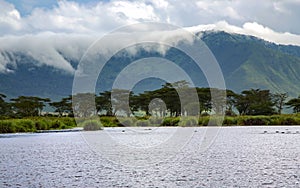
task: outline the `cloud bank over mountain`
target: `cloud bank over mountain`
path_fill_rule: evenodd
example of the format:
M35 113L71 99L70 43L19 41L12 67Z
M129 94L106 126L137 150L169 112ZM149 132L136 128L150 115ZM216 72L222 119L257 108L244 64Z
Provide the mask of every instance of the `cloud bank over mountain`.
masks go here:
M251 35L279 44L285 44L300 45L300 25L297 23L300 16L300 2L296 0L278 1L253 1L249 0L241 1L231 1L227 0L221 1L204 0L200 1L193 0L189 1L155 0L131 1L126 0L96 1L95 0L83 1L79 0L69 1L64 0L51 3L46 0L44 6L36 4L32 1L25 7L25 1L20 2L12 0L0 0L0 72L10 72L7 64L13 64L13 53L23 54L31 57L42 65L48 65L71 73L74 72L74 67L70 64L70 60L78 61L90 45L100 37L124 25L148 21L174 24L193 32L212 30L220 30L232 33Z

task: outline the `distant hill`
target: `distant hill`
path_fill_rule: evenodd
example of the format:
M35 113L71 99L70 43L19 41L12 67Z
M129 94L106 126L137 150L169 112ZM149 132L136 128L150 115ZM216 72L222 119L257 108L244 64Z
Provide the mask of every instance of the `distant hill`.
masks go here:
M225 79L227 87L232 90L239 91L249 88L254 88L269 89L275 92L287 92L292 96L298 96L300 93L300 73L299 75L300 67L300 46L293 46L277 45L254 37L234 34L230 34L223 32L210 32L208 33L204 33L202 38L212 51L217 59L222 69Z
M46 65L41 65L29 56L25 56L22 54L10 54L14 56L15 66L9 66L10 69L15 71L12 73L0 73L0 92L10 97L16 97L22 95L34 96L49 97L53 99L59 99L63 96L67 96L71 94L71 91L73 79L73 75Z
M280 45L272 43L250 36L211 31L199 34L203 40L211 50L218 61L223 72L227 88L239 92L246 89L254 88L269 89L273 92L288 92L290 96L298 96L300 93L300 46ZM49 97L53 99L58 99L71 94L72 89L73 75L52 67L41 64L29 56L21 53L13 53L0 50L0 55L5 56L9 59L15 60L13 64L8 64L8 68L14 71L10 73L0 73L0 92L12 97L23 95L31 95L45 97ZM145 57L163 57L175 62L182 67L193 78L199 78L195 81L197 86L202 87L208 86L203 75L199 77L197 67L191 63L192 60L185 56L179 51L175 49L169 49L165 55L141 50L133 57L126 55L113 57L105 67L99 79L97 93L101 90L106 90L110 88L116 76L126 65L135 60ZM147 89L151 88L155 89L162 84L162 80L149 80L141 84L139 90ZM78 62L71 62L72 66L76 68ZM61 54L64 59L68 59L67 55Z

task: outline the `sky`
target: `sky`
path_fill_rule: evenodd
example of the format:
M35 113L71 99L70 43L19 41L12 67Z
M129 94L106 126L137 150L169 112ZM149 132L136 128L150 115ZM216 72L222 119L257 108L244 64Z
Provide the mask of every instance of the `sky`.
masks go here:
M258 0L193 0L186 1L174 0L143 0L139 1L119 0L108 0L104 1L88 0L24 0L0 0L0 27L1 35L12 34L34 33L43 31L62 32L86 32L90 31L101 32L106 32L122 25L135 22L148 21L154 21L165 22L184 27L188 27L206 24L214 24L221 21L224 21L231 25L242 27L246 23L256 23L277 32L286 33L300 34L300 24L298 24L300 16L300 0L266 0L262 1Z
M78 53L81 49L80 45L87 45L93 40L90 36L101 36L127 24L152 21L171 24L185 28L190 31L215 30L223 30L229 32L251 35L262 38L269 41L281 44L287 44L300 45L300 26L299 22L300 14L300 0L198 0L142 0L138 1L124 0L52 0L0 0L0 49L7 50L31 51L32 56L36 59L44 56L44 63L53 63L53 61L61 61L53 66L64 67L67 71L72 71L72 67L63 65L67 65L55 50L59 48L66 53L69 53L72 58L79 58ZM0 70L4 71L8 58L0 55ZM63 45L72 43L74 47L71 49L64 49ZM38 51L42 48L48 55ZM53 40L58 39L64 39L63 41Z

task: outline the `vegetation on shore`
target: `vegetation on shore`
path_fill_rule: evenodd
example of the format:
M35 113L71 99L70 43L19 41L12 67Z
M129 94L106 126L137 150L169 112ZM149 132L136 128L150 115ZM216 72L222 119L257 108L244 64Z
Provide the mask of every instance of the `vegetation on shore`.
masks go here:
M126 123L122 123L114 117L102 116L104 117L100 117L101 123L103 127L109 127L132 126L136 127L159 126L181 126L185 127L194 126L208 126L209 121L212 120L210 125L215 127L214 120L219 117L211 116L200 116L198 121L196 117L177 117L155 118L146 120L146 117L144 120L140 120L133 118L124 118L122 121ZM285 115L280 115L262 116L264 115L256 116L225 116L222 125L225 126L233 126L237 125L241 126L260 125L300 125L300 114L283 114ZM128 121L131 124L127 125Z
M0 133L6 133L27 132L37 132L41 130L47 130L64 129L68 129L73 128L77 126L74 118L66 117L56 118L58 117L26 117L28 118L18 119L8 119L0 120Z
M177 117L153 118L149 117L137 118L127 117L121 118L117 118L113 116L102 116L97 119L99 117L87 118L82 118L75 121L75 118L71 117L35 117L20 119L10 119L0 120L0 133L32 132L37 132L41 130L70 129L78 126L83 128L85 131L96 130L101 130L105 127L122 127L126 126L137 127L169 126L180 126L184 127L199 126L215 126L214 122L215 116L209 116L200 116L197 121L197 118L192 116L186 117ZM254 116L225 116L222 125L225 126L232 126L269 125L300 125L300 114L283 114L279 115L274 115L268 116L264 115ZM208 124L211 119L212 124Z
M76 127L76 123L84 128L84 130L99 130L103 127L126 126L137 126L141 127L154 126L204 126L213 125L221 114L226 114L223 124L228 126L233 125L300 125L300 119L299 115L300 109L300 97L288 99L288 93L272 93L268 90L252 89L243 91L239 94L229 90L224 91L219 89L211 88L191 88L186 81L179 81L174 83L166 83L159 89L136 94L131 91L119 89L103 92L97 95L90 93L81 93L61 99L61 101L53 102L50 99L30 96L21 96L12 99L8 102L5 95L0 94L0 133L29 132L35 132L41 130L62 129ZM188 98L194 90L198 96L199 102L182 100L179 97ZM43 109L47 105L53 108L55 113L43 113ZM281 114L284 107L291 108L295 114ZM76 121L75 123L74 114L72 106L76 109ZM217 100L212 100L212 91ZM178 90L181 90L181 96L178 95ZM98 117L100 117L101 124L99 121Z

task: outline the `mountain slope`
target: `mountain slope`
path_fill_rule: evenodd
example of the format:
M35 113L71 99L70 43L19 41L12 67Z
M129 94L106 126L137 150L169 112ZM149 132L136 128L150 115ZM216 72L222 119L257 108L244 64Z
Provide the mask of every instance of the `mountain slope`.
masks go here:
M250 36L231 34L224 32L211 32L213 31L199 34L203 40L211 50L218 61L223 72L227 88L239 92L246 89L254 88L269 89L273 92L288 92L290 96L294 97L300 95L300 46L280 45L272 43ZM6 66L11 72L0 73L0 93L4 93L10 97L15 97L21 95L32 95L57 99L71 94L72 89L73 75L62 70L47 65L43 65L28 55L21 54L2 51L0 50L1 54L7 53L9 62ZM207 83L203 74L199 75L199 72L193 64L191 59L183 55L180 51L171 48L163 55L155 52L151 52L141 49L134 57L126 55L113 57L104 68L104 71L98 79L98 84L97 93L101 90L108 90L116 77L121 70L133 61L147 57L162 57L174 62L185 70L189 74L199 87L206 87ZM156 80L148 80L139 85L139 90L147 89L151 88L155 89L161 86L162 81ZM69 63L75 68L79 62L73 61ZM60 53L62 57L67 60L69 59L66 54ZM99 83L103 84L100 88Z
M254 37L232 34L221 32L213 33L205 33L202 38L210 48L214 54L220 65L224 74L227 88L240 92L242 90L249 88L254 88L269 89L274 92L287 92L292 96L296 96L300 94L300 87L299 83L300 79L300 59L298 56L300 51L300 47L296 46L290 46L278 45L261 40Z
M73 75L46 65L41 65L40 63L28 56L24 56L23 54L12 54L11 52L11 56L14 56L13 64L9 65L8 67L11 72L9 73L0 73L0 92L10 97L16 97L22 95L34 96L47 97L54 99L60 99L60 98L71 94L71 88L73 80Z

